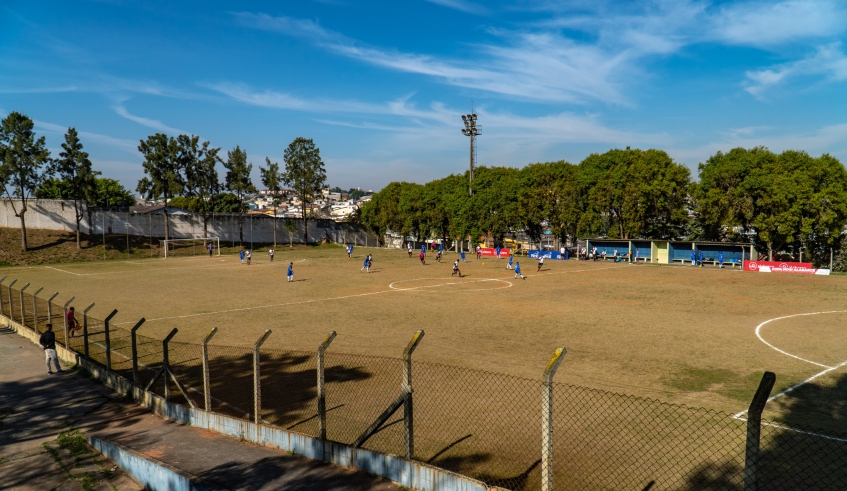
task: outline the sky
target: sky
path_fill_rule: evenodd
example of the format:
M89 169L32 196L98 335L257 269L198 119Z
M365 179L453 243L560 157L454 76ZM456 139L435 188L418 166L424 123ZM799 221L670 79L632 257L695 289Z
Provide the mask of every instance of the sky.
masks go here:
M577 163L590 154L614 148L660 148L693 170L718 150L763 145L774 151L804 150L816 156L827 152L847 163L847 2L834 0L740 1L655 0L651 1L551 0L408 0L401 2L353 0L309 0L262 2L87 0L73 1L5 0L0 7L0 116L16 110L30 117L56 157L68 126L76 128L97 169L134 190L143 173L137 142L156 132L198 135L224 153L238 145L248 152L256 185L266 157L283 165L284 150L295 137L312 138L320 150L331 186L377 190L394 180L424 182L467 170L469 146L460 115L475 111L483 133L477 140L477 165L521 167L529 163L562 160Z

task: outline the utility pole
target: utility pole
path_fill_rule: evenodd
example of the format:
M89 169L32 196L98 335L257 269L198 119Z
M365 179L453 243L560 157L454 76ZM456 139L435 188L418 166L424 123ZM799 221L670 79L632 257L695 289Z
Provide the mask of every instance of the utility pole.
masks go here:
M475 137L481 135L481 127L476 126L477 115L474 113L466 115L462 115L462 117L465 127L462 131L462 133L470 138L470 161L469 184L469 196L473 197L473 192L472 188L475 158Z

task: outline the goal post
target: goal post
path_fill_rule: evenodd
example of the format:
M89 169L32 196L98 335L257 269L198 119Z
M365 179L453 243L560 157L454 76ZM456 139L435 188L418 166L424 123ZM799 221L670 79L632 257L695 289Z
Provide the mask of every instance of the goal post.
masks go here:
M188 238L159 240L160 247L164 252L164 258L175 256L200 255L208 254L208 244L212 245L213 255L220 256L220 239L217 237L208 237L206 238Z

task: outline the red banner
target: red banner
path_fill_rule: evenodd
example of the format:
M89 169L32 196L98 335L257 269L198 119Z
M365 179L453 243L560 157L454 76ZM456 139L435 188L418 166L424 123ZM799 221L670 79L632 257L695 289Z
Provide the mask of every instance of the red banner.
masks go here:
M743 269L746 271L759 272L789 273L800 274L829 274L829 270L825 269L817 269L813 267L812 263L788 262L749 261L744 261Z
M491 256L496 257L496 248L481 248L481 256ZM511 253L510 249L504 248L500 248L500 258L508 258Z

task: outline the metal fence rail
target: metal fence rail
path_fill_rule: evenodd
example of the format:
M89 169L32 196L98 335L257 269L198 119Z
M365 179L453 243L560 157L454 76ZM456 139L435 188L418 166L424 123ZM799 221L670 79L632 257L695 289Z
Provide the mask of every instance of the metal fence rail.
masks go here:
M802 489L847 490L847 438L832 431L816 430L760 419L773 383L773 375L767 372L745 417L551 381L565 350L558 349L542 381L412 360L412 353L424 334L416 334L402 359L332 352L329 348L335 332L314 352L217 345L209 341L207 345L179 341L177 328L164 340L143 336L143 319L132 329L114 326L114 319L92 317L92 306L77 306L77 318L84 326L74 337L65 338L65 316L70 303L38 289L29 294L0 281L0 312L31 329L43 332L48 321L53 324L57 342L170 401L242 418L273 425L310 436L403 456L476 478L492 486L512 490L595 489L772 491ZM260 346L270 331L255 343Z

